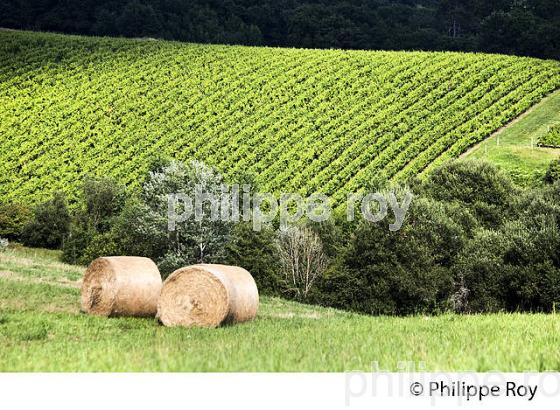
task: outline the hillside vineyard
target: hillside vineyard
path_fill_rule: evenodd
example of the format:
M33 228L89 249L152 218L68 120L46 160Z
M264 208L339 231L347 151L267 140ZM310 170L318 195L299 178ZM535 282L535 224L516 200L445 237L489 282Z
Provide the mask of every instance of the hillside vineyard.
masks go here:
M448 53L282 49L190 44L159 41L94 38L20 32L0 31L0 198L7 201L41 201L59 189L73 198L85 174L109 175L132 187L137 187L152 160L160 155L185 160L197 158L219 169L229 180L243 174L252 175L262 191L311 193L323 192L341 204L347 193L361 191L375 174L399 180L424 172L446 159L452 158L498 129L560 86L560 62L496 55Z

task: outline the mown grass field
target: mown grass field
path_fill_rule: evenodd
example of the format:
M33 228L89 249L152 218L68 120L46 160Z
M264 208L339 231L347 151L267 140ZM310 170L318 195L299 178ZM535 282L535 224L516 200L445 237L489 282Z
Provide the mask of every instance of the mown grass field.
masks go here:
M560 148L537 147L538 140L548 133L551 127L560 124L560 91L557 91L546 98L522 116L466 153L465 157L484 159L493 162L505 170L519 183L525 185L533 184L543 177L551 161L560 158Z
M346 195L364 189L375 175L399 180L419 173L431 164L459 156L468 147L479 142L560 87L560 62L489 54L288 49L188 44L175 42L84 37L0 30L0 183L0 196L8 201L37 202L46 199L57 189L74 199L85 174L110 175L127 186L138 186L152 160L159 155L184 160L199 159L235 182L240 174L249 174L264 192L325 193L336 203L344 202Z
M58 263L56 252L19 248L11 248L0 256L0 371L327 371L370 370L373 362L378 361L380 370L398 370L401 362L412 361L419 370L488 371L560 370L560 314L506 314L463 316L448 314L435 317L372 317L263 297L258 317L255 321L239 325L214 329L164 328L151 319L112 318L108 319L79 314L79 281L84 268Z

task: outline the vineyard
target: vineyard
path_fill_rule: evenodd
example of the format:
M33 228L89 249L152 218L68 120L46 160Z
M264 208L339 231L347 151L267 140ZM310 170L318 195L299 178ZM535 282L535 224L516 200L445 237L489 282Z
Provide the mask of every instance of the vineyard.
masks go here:
M543 96L560 87L560 62L496 55L449 53L281 49L175 43L145 39L132 40L82 37L0 30L0 198L10 201L41 201L59 189L74 198L78 184L86 174L110 175L131 187L137 187L152 160L160 155L185 160L193 158L205 161L231 178L241 174L252 175L261 189L273 192L324 192L339 202L350 192L360 191L375 174L398 180L430 170L434 166L463 152L538 102Z

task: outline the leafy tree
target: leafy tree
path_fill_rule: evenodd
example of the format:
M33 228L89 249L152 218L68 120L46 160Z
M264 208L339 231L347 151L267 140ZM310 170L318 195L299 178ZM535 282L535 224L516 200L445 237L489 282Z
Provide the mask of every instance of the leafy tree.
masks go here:
M515 201L519 191L514 185L509 177L494 165L486 161L472 160L457 160L444 164L428 176L426 183L422 186L421 191L436 200L459 204L469 209L472 214L483 226L491 228L497 227L512 214Z
M24 227L22 235L22 241L26 246L47 248L52 249L59 249L62 245L64 238L68 234L70 226L70 216L64 195L58 192L49 200L37 206L34 211L33 219Z
M454 270L468 291L466 310L473 312L488 312L502 310L539 310L550 311L560 298L560 253L560 195L559 184L543 189L526 191L518 201L516 214L496 230L483 229L477 232L473 240L469 242L459 256Z
M204 201L201 208L204 217L199 220L192 215L175 221L175 226L170 230L169 223L170 195L179 194L192 199L192 206L196 208L195 196L198 188L203 194L220 198L224 182L222 176L213 169L198 161L192 161L187 164L175 161L166 164L159 164L155 170L150 172L142 187L139 197L129 202L115 225L116 236L122 238L124 250L130 253L151 257L157 260L162 274L167 275L179 267L196 263L212 263L223 262L226 257L225 246L230 239L232 223L219 217L213 219L210 201ZM178 200L176 211L182 214L185 209Z
M556 258L548 250L552 247L560 247L558 228L544 225L531 226L523 222L509 222L497 232L482 230L464 250L456 267L459 276L468 292L466 310L472 312L492 312L502 310L512 311L517 310L541 310L550 311L560 298L560 271Z
M26 224L32 219L32 210L23 204L13 203L0 203L0 236L12 240L19 240Z
M463 227L451 218L453 213L442 203L427 199L414 199L407 217L401 229L395 232L389 231L388 223L371 223L363 220L357 228L342 258L328 270L320 286L325 295L326 304L347 308L373 314L407 314L432 311L445 308L453 289L453 279L450 267L454 262L454 257L464 245L466 237Z
M63 251L63 260L69 263L89 264L94 259L100 256L105 256L118 253L117 239L115 238L108 243L109 236L105 234L110 231L116 217L120 214L125 202L125 193L124 188L116 183L113 179L106 177L87 177L83 182L81 195L79 199L79 206L73 214L69 233L64 242ZM100 241L99 235L103 235L104 240ZM110 248L115 252L106 252Z
M282 296L287 296L286 289L287 287L284 279L281 275L281 268L275 243L276 235L274 230L269 226L265 226L259 231L254 231L251 223L239 223L234 226L232 231L231 240L226 247L227 252L226 261L229 264L240 266L246 269L251 273L255 280L260 293L264 294Z

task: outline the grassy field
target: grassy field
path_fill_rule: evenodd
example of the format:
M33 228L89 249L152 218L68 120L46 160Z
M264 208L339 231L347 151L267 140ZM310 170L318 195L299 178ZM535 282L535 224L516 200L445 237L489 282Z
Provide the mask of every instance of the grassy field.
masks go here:
M540 137L544 136L553 125L560 124L560 91L557 91L542 101L521 117L466 153L465 157L486 159L498 165L507 171L519 183L525 185L531 185L537 180L541 179L551 161L560 157L560 149L537 147L537 142Z
M84 268L58 263L56 252L18 248L13 248L0 255L0 371L325 371L368 370L376 360L382 370L400 370L400 362L411 361L419 368L428 370L487 371L560 370L560 315L508 314L465 316L447 314L436 317L372 317L305 305L274 298L263 297L258 317L255 321L239 325L214 329L164 328L151 319L114 318L108 319L79 314L79 280Z

